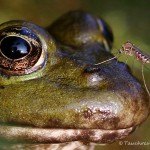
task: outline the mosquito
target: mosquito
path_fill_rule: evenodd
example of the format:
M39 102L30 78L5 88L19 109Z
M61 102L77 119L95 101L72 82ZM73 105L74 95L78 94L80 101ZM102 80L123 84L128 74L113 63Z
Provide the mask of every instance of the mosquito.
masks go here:
M150 92L148 88L145 80L144 71L143 72L144 68L144 64L149 64L150 62L150 55L146 54L143 52L137 47L132 43L128 41L125 43L124 43L119 51L119 54L124 53L126 55L135 57L136 59L142 63L142 76L145 88L149 96L150 96ZM102 62L101 62L94 65L99 65L112 60L118 57L115 56L111 58Z

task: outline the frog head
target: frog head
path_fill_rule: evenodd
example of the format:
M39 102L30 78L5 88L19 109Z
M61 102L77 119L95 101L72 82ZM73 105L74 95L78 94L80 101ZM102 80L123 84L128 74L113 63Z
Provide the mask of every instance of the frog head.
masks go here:
M143 86L131 73L127 65L123 63L119 62L115 59L99 65L94 65L114 56L110 52L113 41L113 35L111 30L105 21L90 14L82 11L74 11L66 14L56 20L46 31L40 27L25 21L11 21L0 25L0 123L0 137L12 141L20 141L52 143L59 143L71 141L80 141L104 143L109 143L125 137L130 134L133 130L147 118L149 113L149 98Z

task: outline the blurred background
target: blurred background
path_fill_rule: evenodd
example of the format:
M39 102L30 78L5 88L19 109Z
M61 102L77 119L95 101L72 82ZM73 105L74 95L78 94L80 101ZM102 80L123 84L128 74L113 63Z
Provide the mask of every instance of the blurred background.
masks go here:
M81 9L90 12L96 16L100 16L105 19L112 28L114 35L114 40L115 38L114 45L112 50L114 52L120 48L122 44L128 40L137 45L141 49L150 55L150 35L149 31L150 19L150 1L148 0L140 1L142 0L133 0L135 1L127 0L121 0L123 1L115 0L72 0L12 0L0 0L0 24L6 21L19 19L28 21L41 26L46 27L52 23L56 19L63 14L71 10ZM115 149L122 150L150 150L150 145L150 119L147 119L132 135L122 141L139 142L145 142L149 143L149 144L145 145L125 145L125 142L123 145L119 145L119 141L110 145L101 146L97 146L95 150L117 150ZM128 62L133 72L138 78L142 80L141 75L141 65L138 61L134 60L129 60ZM144 71L146 78L146 83L150 86L150 78L148 77L150 74L150 65L149 63ZM127 58L125 56L120 59L125 62Z

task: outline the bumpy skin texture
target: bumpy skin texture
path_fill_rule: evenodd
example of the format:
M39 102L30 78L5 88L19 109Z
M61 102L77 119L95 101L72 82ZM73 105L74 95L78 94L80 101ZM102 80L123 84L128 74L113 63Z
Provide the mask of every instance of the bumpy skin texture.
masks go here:
M47 46L47 60L46 64L43 68L32 74L21 76L13 76L1 75L0 80L0 119L1 123L15 124L17 126L26 125L24 128L33 127L37 128L82 129L103 129L107 132L107 129L115 131L118 135L111 139L111 142L119 138L122 133L117 132L117 130L135 127L144 121L148 117L149 111L149 99L147 94L143 87L130 72L128 68L125 64L119 62L115 59L107 63L96 66L94 64L113 57L106 49L112 47L113 37L110 29L108 28L106 33L102 32L97 21L97 19L90 14L83 12L71 12L61 17L47 29L51 33L58 43L58 49L53 39L45 33L46 34L39 35L46 40ZM100 142L105 143L110 142L110 138L108 133L106 137L95 142ZM72 140L82 140L91 139L86 136L83 139L75 138ZM1 132L7 130L8 132L8 129L0 128ZM37 141L30 134L31 139ZM126 132L129 134L132 130ZM89 137L90 133L87 134ZM53 142L52 139L49 141Z

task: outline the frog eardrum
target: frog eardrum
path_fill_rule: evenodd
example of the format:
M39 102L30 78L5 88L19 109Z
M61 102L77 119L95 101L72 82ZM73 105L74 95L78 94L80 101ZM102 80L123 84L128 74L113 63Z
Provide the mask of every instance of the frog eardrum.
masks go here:
M0 26L0 70L3 74L8 76L11 75L15 75L19 76L22 75L29 74L38 70L44 66L46 61L46 47L44 42L39 35L38 32L40 32L39 27L30 23L23 21L10 21L5 23Z

